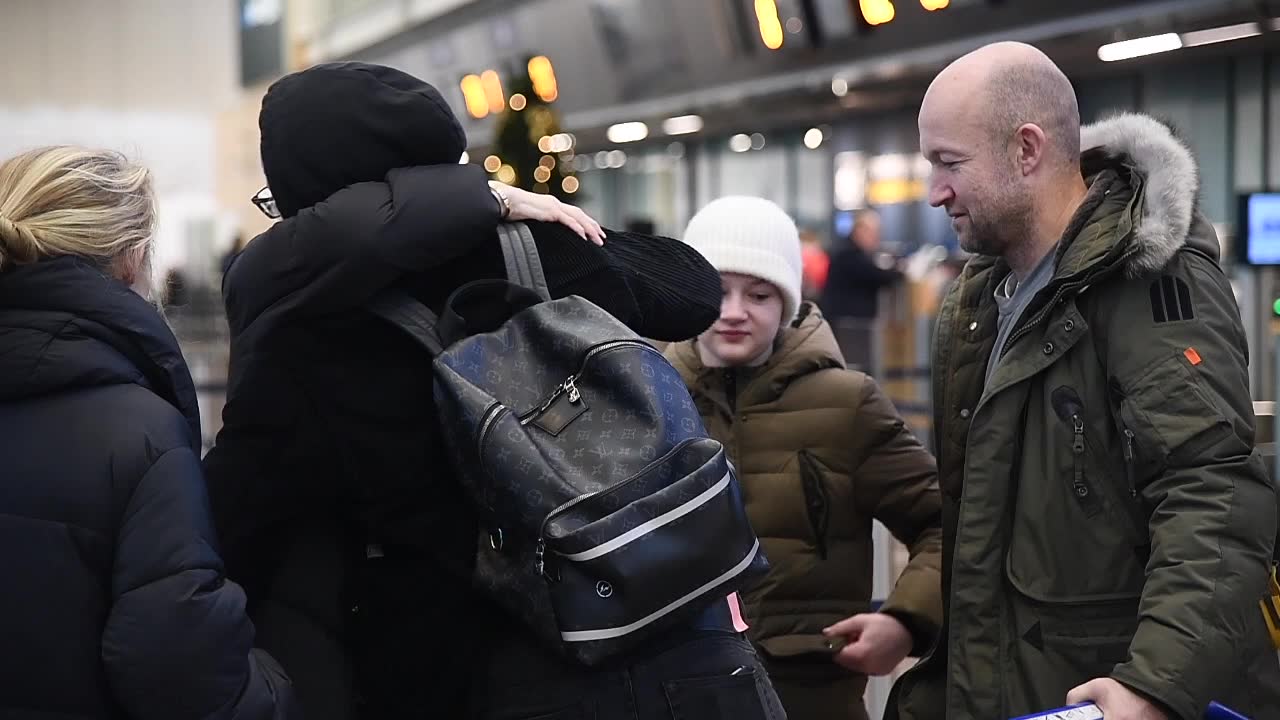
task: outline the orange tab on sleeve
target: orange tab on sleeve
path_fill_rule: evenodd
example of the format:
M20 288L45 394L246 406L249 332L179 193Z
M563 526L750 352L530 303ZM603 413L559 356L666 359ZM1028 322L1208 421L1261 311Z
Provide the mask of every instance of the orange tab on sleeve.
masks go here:
M1188 347L1183 353L1192 366L1197 366L1202 363L1202 358L1198 352L1192 347Z

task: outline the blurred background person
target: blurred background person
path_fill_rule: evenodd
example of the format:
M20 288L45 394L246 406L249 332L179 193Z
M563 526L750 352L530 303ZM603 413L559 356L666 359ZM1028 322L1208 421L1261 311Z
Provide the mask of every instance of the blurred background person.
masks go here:
M175 338L142 293L149 291L154 203L150 172L115 153L64 146L31 151L0 164L0 451L5 469L0 474L0 549L0 637L5 638L0 660L0 717L222 718L246 720L290 717L292 690L277 663L253 646L254 632L240 587L226 580L214 535L199 459L200 425L191 379Z
M819 305L827 316L833 318L852 318L860 320L873 320L878 316L879 295L882 289L899 281L903 274L892 266L884 267L878 262L881 245L881 217L875 210L868 209L858 212L854 221L848 246L836 252L832 258Z
M772 566L768 578L745 595L749 635L760 651L790 720L867 719L863 696L868 675L888 675L909 655L923 654L932 644L941 619L941 512L934 460L906 428L896 409L869 376L846 368L831 330L815 305L801 302L802 260L797 230L791 218L776 205L761 198L727 197L711 202L693 217L683 237L721 272L722 296L719 320L698 338L671 346L666 353L687 383L710 434L724 444L738 470L751 519ZM872 518L882 521L910 550L910 561L880 611L871 613L872 571Z
M817 301L821 296L827 281L831 260L823 245L821 236L813 230L808 228L800 230L803 276L802 297L807 300Z

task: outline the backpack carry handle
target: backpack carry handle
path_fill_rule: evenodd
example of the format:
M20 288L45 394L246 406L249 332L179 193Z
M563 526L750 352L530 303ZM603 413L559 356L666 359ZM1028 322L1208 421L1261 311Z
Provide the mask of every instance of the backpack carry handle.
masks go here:
M436 329L445 348L466 337L495 330L517 313L542 302L543 298L532 289L506 280L490 279L471 281L456 290L449 296Z
M405 331L434 357L441 355L446 347L471 334L495 329L517 312L550 299L550 293L535 242L527 226L522 223L503 223L497 229L507 275L507 280L479 280L463 285L449 296L442 316L438 317L426 306L406 292L397 288L387 288L365 304L366 309Z

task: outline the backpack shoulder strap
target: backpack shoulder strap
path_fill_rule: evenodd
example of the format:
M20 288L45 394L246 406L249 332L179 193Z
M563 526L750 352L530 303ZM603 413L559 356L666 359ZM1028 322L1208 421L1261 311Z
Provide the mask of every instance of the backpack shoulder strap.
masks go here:
M366 303L366 309L401 329L430 352L433 358L439 356L443 351L443 343L437 328L439 320L435 314L423 304L402 290L388 289L380 293Z
M534 291L545 301L550 300L550 293L536 245L527 224L517 222L500 224L497 229L509 281Z

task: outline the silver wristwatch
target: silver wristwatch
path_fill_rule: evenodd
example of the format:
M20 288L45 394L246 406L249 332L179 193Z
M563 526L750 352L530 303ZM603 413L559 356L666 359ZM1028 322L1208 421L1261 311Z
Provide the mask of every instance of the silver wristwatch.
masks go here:
M500 219L506 220L511 212L511 203L507 194L503 191L494 183L490 183L489 187L492 194L498 203L500 208Z

